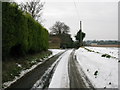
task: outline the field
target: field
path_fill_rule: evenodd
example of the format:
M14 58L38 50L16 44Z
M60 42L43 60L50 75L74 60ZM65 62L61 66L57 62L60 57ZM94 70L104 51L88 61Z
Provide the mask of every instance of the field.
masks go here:
M120 47L120 45L90 45L93 47Z
M95 88L118 88L118 60L119 62L118 56L119 52L119 48L111 47L86 47L82 48L76 49L74 54L78 63L77 66L80 73L82 74L87 76L90 81L94 87ZM65 53L60 61L60 62L57 67L54 74L49 87L52 88L60 87L59 88L71 87L69 83L71 82L70 79L68 71L67 65L69 61L70 53ZM85 74L81 73L81 69L84 73ZM68 50L68 52L73 52L70 50ZM87 82L85 80L85 82L87 86ZM64 80L64 84L63 86L63 82ZM84 78L86 76L82 77ZM58 77L59 75L59 79ZM76 78L78 78L77 76ZM54 51L55 53L55 50ZM64 64L61 64L62 63ZM64 86L65 85L67 86Z
M108 47L85 47L85 49L83 48L78 48L80 49L76 50L76 54L77 60L85 73L88 77L96 89L97 88L117 88L118 86L118 60L119 62L118 56L119 52L119 48L111 47L112 48Z

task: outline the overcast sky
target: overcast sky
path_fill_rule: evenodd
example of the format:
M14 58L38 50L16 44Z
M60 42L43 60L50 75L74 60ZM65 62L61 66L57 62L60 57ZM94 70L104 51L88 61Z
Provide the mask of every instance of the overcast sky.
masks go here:
M96 3L95 0L90 1L84 0L84 2L81 0L64 0L60 1L54 0L45 0L45 5L43 10L43 14L42 18L46 20L43 22L45 27L49 30L49 29L56 21L60 21L63 22L70 27L70 34L71 34L73 38L78 31L79 29L79 21L82 21L82 29L86 34L85 40L99 40L103 39L108 40L117 40L118 38L118 3L117 1L119 0L96 0Z

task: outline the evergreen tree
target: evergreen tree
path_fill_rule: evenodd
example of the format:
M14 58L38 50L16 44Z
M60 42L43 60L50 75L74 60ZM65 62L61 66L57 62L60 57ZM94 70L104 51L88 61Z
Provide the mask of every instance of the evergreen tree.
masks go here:
M75 37L77 41L76 43L78 43L76 44L78 48L78 47L83 45L83 40L85 37L86 34L80 30L77 32L77 35ZM77 44L78 44L78 45Z

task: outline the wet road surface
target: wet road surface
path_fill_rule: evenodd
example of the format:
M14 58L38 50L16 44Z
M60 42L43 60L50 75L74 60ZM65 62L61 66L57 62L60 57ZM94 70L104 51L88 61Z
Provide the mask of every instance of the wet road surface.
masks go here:
M95 90L91 83L90 82L87 77L82 70L82 68L81 70L79 66L79 70L77 66L78 66L78 61L77 63L76 56L74 54L75 50L73 50L69 58L68 66L68 70L70 82L70 90L79 89L83 89L84 90L89 88L91 90ZM87 84L86 86L86 84L84 80L86 80Z
M7 90L19 89L19 88L23 90L30 90L32 87L36 82L36 81L40 79L48 68L59 58L59 56L63 54L63 53L64 52L60 53L50 58L43 63L39 65L34 69L26 74L21 78L19 79L14 83L9 86L11 87L4 89Z
M83 71L76 59L76 58L75 54L74 56L75 50L74 48L69 57L68 64L68 71L69 79L70 83L69 84L70 88L66 90L79 90L83 89L84 90L89 88L89 90L95 90L91 83ZM30 90L36 82L38 80L43 76L45 72L59 57L60 56L65 52L61 52L63 53L60 53L52 57L43 63L38 66L33 70L26 74L16 82L12 84L9 88L5 89L6 90L13 90L17 88L17 89L21 88L19 89L26 90ZM48 79L49 80L44 83L47 85L49 85L48 81L50 80ZM36 89L34 90L38 90L40 89ZM52 76L49 77L52 78ZM87 81L87 85L86 83ZM61 90L60 88L59 90Z

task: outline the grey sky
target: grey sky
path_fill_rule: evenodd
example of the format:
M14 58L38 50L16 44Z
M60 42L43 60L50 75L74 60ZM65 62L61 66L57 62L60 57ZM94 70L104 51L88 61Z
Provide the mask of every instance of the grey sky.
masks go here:
M60 1L52 0L45 0L46 3L45 4L43 12L43 16L42 16L45 21L43 22L45 27L49 30L50 27L57 21L61 21L68 25L70 28L70 32L73 38L75 34L76 34L79 29L79 21L81 20L83 25L82 27L84 33L85 31L86 35L85 39L88 40L95 40L106 39L106 40L110 39L114 40L118 39L118 5L117 0L98 0L98 2L94 2L96 1L94 0L88 2L88 0L84 0L84 2L82 2L82 0L65 0ZM75 6L76 4L76 8ZM116 2L113 2L114 1Z

